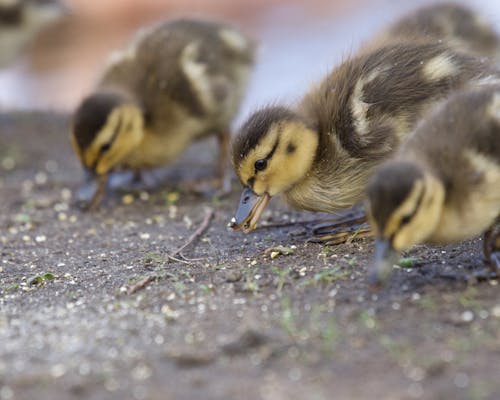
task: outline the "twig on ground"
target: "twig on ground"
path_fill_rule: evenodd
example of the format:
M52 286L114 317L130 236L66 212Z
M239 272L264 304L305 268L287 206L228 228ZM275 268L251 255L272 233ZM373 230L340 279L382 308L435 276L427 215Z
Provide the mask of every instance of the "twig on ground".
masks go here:
M150 275L140 281L131 287L129 289L127 293L129 295L133 294L138 291L144 288L151 282L157 279L157 275Z
M196 260L191 260L187 259L182 255L182 251L186 249L190 245L200 238L207 229L211 221L215 214L213 209L208 209L206 214L201 224L198 228L189 238L183 245L178 248L173 252L167 255L168 258L174 261L188 263Z

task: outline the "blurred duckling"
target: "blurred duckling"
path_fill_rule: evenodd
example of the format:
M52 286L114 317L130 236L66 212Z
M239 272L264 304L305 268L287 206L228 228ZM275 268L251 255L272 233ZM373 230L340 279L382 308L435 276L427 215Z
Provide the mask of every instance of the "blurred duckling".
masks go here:
M128 48L114 56L94 93L84 99L74 114L71 138L74 149L85 168L98 178L98 186L90 202L90 208L94 208L100 203L109 173L117 169L134 171L138 173L142 170L166 165L175 159L195 140L214 133L219 140L220 150L218 176L222 182L226 169L227 160L226 155L229 142L229 126L238 109L244 93L254 58L254 45L249 39L235 29L223 24L194 20L183 19L164 23L139 34Z
M53 0L0 0L0 68L4 68L14 61L21 51L28 43L42 28L55 21L64 14L64 10L60 2Z
M491 85L456 93L424 119L400 149L394 159L387 162L374 174L367 188L367 212L376 236L375 261L369 273L369 281L375 288L387 280L393 265L398 262L398 253L420 243L448 244L471 238L486 231L484 244L485 256L494 275L500 273L500 157L500 85Z
M280 193L290 205L300 209L333 213L350 207L362 200L368 179L377 165L391 155L425 112L455 90L498 76L488 63L439 43L393 43L346 60L306 95L297 107L272 106L263 108L250 116L232 142L232 159L235 170L244 188L236 215L229 225L234 229L253 230L262 212L272 197Z
M500 61L500 37L491 24L476 11L461 4L450 2L452 3L441 3L425 6L399 18L391 25L380 33L367 46L378 46L382 43L386 43L392 40L400 41L405 40L424 39L432 41L443 41L459 50L474 54L480 57L487 57L493 60Z

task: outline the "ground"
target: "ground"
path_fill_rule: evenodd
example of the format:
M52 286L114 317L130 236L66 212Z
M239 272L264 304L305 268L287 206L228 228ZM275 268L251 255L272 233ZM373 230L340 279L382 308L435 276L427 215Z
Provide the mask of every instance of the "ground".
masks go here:
M366 240L331 247L304 242L297 225L261 228L248 235L226 229L239 197L236 181L232 195L224 199L196 196L182 191L183 180L210 176L214 155L214 142L197 143L180 161L166 171L166 183L157 190L123 197L123 193L112 194L97 213L82 212L75 206L73 193L81 179L81 171L67 139L68 119L63 115L35 113L1 114L0 120L0 399L300 399L500 399L498 360L500 356L500 301L498 281L478 282L467 278L483 268L480 239L444 248L419 246L407 254L406 267L396 269L388 287L375 296L366 289L365 273L372 254L372 241ZM270 224L317 218L313 214L292 212L275 199L262 222ZM183 255L193 261L181 262L168 257L195 232L211 209L215 213L201 239L183 249Z

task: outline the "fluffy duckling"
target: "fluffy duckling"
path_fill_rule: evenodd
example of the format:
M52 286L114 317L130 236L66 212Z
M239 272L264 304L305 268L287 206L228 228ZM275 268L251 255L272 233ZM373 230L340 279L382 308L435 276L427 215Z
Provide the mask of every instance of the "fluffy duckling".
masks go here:
M386 43L391 40L412 40L416 38L432 40L444 40L449 45L466 52L499 60L500 54L500 37L491 24L477 12L461 4L453 3L440 3L422 7L400 18L378 35L368 46L377 46L381 43Z
M296 108L277 106L266 107L251 115L232 142L232 160L236 173L245 188L235 217L229 225L234 229L241 228L247 232L255 228L258 219L271 197L281 194L288 203L299 209L332 213L351 207L362 199L368 179L378 164L389 157L426 111L455 90L487 80L497 74L483 61L439 43L393 43L346 60L307 94Z
M226 169L226 155L229 142L229 126L237 111L245 89L254 58L254 45L248 38L233 28L219 23L183 19L164 23L139 34L127 49L115 56L105 72L95 92L83 100L74 115L71 138L74 149L86 169L99 177L99 185L90 203L91 208L98 206L109 173L117 169L139 171L168 164L176 158L195 140L210 134L216 134L220 143L219 172L221 179Z
M22 49L29 41L34 36L44 27L50 23L58 19L63 13L63 8L59 2L55 0L0 0L0 68L5 67L14 60Z
M485 255L492 271L497 275L500 270L500 181L500 85L492 85L456 93L425 118L403 145L394 159L387 162L374 174L367 188L367 209L370 221L376 235L375 262L370 271L369 280L372 285L378 286L387 279L394 263L398 261L398 253L420 243L434 243L443 244L461 241L475 236L492 228L485 236Z

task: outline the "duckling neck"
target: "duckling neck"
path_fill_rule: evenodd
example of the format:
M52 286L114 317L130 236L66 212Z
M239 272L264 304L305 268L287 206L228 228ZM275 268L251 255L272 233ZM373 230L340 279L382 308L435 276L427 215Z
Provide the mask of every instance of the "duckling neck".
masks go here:
M325 144L324 138L320 138L315 159L311 167L304 177L283 194L284 200L293 207L306 210L333 213L350 207L362 200L366 184L371 172L378 162L367 159L354 159L345 151L339 143L333 143Z

